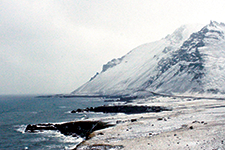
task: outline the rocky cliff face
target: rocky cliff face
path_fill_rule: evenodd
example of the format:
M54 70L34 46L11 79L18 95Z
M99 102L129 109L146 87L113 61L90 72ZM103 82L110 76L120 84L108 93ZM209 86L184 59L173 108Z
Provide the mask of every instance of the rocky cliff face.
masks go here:
M179 28L170 35L158 41L142 45L134 49L124 56L118 59L114 59L103 66L102 72L72 93L73 94L93 94L112 95L141 94L151 91L153 92L169 94L196 93L224 93L225 89L223 86L225 83L225 39L224 41L225 23L209 22L211 23L205 26L193 25L186 25Z

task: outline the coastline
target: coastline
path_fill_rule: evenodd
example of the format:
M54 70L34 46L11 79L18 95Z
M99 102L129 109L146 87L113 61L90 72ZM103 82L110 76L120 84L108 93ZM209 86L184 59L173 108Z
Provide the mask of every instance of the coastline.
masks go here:
M101 120L115 123L116 125L112 127L101 130L95 131L91 134L91 138L78 145L75 149L78 150L83 150L96 147L99 149L104 149L111 146L114 149L122 149L126 150L137 149L225 149L225 108L224 110L225 104L223 101L214 99L204 99L164 97L157 97L159 96L142 99L137 99L131 103L134 105L144 105L153 106L157 105L161 106L172 107L174 111L165 111L157 113L153 113L133 114L129 115L121 114L113 117L101 118Z
M98 150L109 149L119 150L122 149L126 150L139 149L157 149L155 150L166 149L225 149L225 108L225 103L222 98L201 97L187 96L172 96L155 94L155 96L144 98L130 97L110 99L104 99L110 102L111 106L104 106L104 111L112 106L119 110L121 105L124 106L135 106L134 109L145 107L150 108L170 108L170 111L150 111L138 113L112 112L117 114L112 116L96 118L85 118L83 121L87 123L99 121L113 125L106 128L100 128L89 133L80 144L79 144L73 149L77 150L100 149ZM96 113L88 110L96 110L93 108L87 108L80 111L74 111L74 113ZM51 96L46 98L52 98Z
M54 94L52 95L44 95L36 96L36 98L72 98L76 97L83 98L123 98L127 96L120 95L76 95L72 94L74 95L70 94ZM131 98L133 97L129 97L129 96L127 97Z

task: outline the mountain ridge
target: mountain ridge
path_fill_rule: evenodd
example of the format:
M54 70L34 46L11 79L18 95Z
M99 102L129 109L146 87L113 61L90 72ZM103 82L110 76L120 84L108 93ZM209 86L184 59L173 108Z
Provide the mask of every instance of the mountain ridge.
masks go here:
M85 94L114 95L124 95L145 94L149 92L155 92L168 94L179 93L179 94L186 93L202 93L206 92L211 93L223 93L225 90L224 88L218 88L219 83L218 81L214 84L209 80L213 78L209 73L214 74L210 70L210 66L212 66L214 62L209 53L213 56L218 53L215 49L216 53L212 52L212 48L216 49L219 45L221 51L225 50L224 34L225 28L225 24L212 21L207 25L202 27L202 25L183 25L171 34L160 40L142 45L135 48L121 58L114 59L103 66L102 72L98 74L93 78L82 86L71 93L72 94ZM222 63L215 67L214 71L218 71L218 68L222 68L219 74L223 73L223 66L222 65L225 60L219 57ZM220 75L220 79L225 80L225 76Z

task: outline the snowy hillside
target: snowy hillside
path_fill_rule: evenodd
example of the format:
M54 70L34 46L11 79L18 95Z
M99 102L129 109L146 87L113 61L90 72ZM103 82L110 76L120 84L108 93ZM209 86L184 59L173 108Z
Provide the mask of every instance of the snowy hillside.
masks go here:
M172 94L177 93L177 94L188 93L225 93L225 87L222 86L225 84L225 40L224 41L225 23L209 22L211 23L205 26L199 25L186 25L182 26L173 32L173 33L158 41L142 45L134 49L124 56L118 59L114 59L103 66L102 72L98 74L84 85L72 92L72 94L92 94L111 95L142 94L148 91L160 93Z

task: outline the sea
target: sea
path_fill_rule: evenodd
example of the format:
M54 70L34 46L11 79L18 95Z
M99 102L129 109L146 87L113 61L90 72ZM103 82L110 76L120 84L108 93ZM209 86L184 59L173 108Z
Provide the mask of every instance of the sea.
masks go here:
M26 127L28 124L49 123L60 123L72 121L81 120L87 118L105 117L103 116L107 114L97 113L70 113L71 110L75 110L79 108L94 107L106 104L103 99L99 98L82 98L78 97L68 98L38 98L33 95L24 95L20 96L10 95L0 96L0 150L57 150L72 149L84 139L78 137L66 136L56 131L47 131L35 133L28 133L24 132Z

